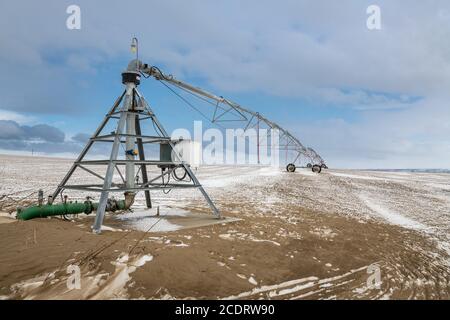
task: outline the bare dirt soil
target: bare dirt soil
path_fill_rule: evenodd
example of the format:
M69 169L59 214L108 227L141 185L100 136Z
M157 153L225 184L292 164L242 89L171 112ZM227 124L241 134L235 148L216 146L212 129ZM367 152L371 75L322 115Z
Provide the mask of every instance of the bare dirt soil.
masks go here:
M108 299L121 298L144 299L352 299L450 299L450 275L448 247L449 215L449 174L407 174L329 170L319 176L303 169L291 175L274 168L226 167L205 167L198 170L198 177L225 216L240 218L240 221L187 229L148 230L146 226L156 218L128 219L134 214L140 214L143 203L142 196L137 200L135 212L111 214L105 220L106 229L100 236L91 233L92 216L74 216L70 222L59 218L16 221L8 213L14 212L16 206L35 202L35 195L28 196L39 188L51 191L71 165L71 160L0 156L0 165L3 169L0 181L0 211L5 212L0 218L0 295L6 299ZM152 193L154 204L159 205L168 213L183 211L198 214L209 213L208 208L198 193L173 191L168 195ZM79 266L81 273L81 289L68 289L67 282L72 280L69 266ZM373 287L373 270L379 268L381 284ZM83 199L83 194L70 194L71 199Z

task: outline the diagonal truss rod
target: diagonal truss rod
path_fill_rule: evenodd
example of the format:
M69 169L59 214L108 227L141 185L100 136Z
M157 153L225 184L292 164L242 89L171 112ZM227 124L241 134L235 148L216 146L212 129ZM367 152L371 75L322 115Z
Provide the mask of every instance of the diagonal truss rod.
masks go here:
M56 189L52 196L53 199L57 199L56 198L62 190L67 182L75 171L79 165L78 163L83 160L83 159L92 146L94 142L94 138L98 136L102 131L105 127L109 119L119 106L125 95L126 91L124 90L120 97L119 96L110 110L105 116L103 120L95 132L82 151L79 155L77 159L72 166ZM100 178L104 180L103 176ZM82 169L86 171L85 168Z
M192 171L189 165L188 165L183 161L181 156L176 150L174 142L172 140L168 140L168 142L174 152L173 153L192 181L194 186L198 187L198 188L204 197L214 214L215 215L220 218L221 214L213 202L200 183L195 175ZM157 128L161 132L163 137L170 137L166 131L162 125L156 117L157 116L153 116L152 119ZM151 113L154 114L150 106L145 99L139 92L137 89L135 91L136 95L140 98L144 105L146 109L150 110Z

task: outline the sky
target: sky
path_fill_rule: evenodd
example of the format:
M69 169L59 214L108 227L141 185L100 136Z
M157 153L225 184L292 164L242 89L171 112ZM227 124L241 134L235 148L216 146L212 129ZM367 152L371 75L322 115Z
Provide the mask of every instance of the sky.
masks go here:
M332 168L450 168L450 3L446 1L409 1L405 0L281 1L127 1L43 0L39 1L3 0L0 7L0 152L10 154L29 154L33 152L54 156L75 157L123 89L120 75L132 57L129 49L131 37L139 37L139 58L185 81L237 102L264 115L289 130L305 145L313 147ZM146 79L139 87L168 131L180 128L192 129L194 120L203 120L200 116L179 102L163 86L151 79ZM68 6L75 4L81 8L81 30L69 30L66 25ZM381 10L381 30L367 29L367 7L377 5Z

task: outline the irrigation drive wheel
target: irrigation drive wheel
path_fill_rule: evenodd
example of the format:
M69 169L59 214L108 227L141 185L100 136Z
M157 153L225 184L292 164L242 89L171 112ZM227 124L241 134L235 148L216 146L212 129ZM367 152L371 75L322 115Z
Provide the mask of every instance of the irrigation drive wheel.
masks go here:
M296 168L297 167L293 164L288 164L286 168L287 171L291 173L295 172Z
M312 166L312 172L316 173L320 173L322 171L322 167L319 165L316 165Z

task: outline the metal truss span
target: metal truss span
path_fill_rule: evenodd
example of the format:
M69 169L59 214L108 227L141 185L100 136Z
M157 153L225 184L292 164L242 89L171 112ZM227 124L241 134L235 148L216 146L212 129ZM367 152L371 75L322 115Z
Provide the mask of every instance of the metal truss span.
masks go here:
M299 166L306 163L310 166L319 165L317 166L326 167L325 161L314 149L303 145L298 138L282 127L259 113L243 107L237 103L223 97L221 97L177 79L174 76L165 74L156 66L149 66L137 60L133 60L129 65L128 69L139 71L145 77L152 77L161 82L170 90L193 108L200 112L206 119L215 124L222 127L221 124L233 122L242 122L244 126L244 133L251 128L255 128L258 136L258 150L260 145L259 133L260 129L270 129L279 131L279 143L277 148L286 152L285 162L295 164ZM176 88L205 102L211 106L211 110L210 114L204 114L177 92L173 89Z

